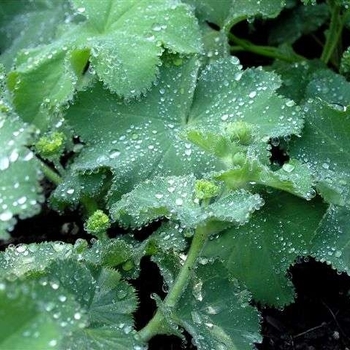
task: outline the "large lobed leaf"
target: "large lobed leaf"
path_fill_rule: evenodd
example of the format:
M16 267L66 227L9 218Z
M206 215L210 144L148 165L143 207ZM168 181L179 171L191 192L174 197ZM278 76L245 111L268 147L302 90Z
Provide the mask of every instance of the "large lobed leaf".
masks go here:
M210 241L205 250L205 257L210 258L218 257L229 271L252 292L254 299L260 302L281 307L293 301L294 293L291 283L286 276L287 270L297 257L310 254L311 245L310 241L314 236L315 232L326 210L326 206L317 199L310 203L286 193L273 192L265 197L266 205L254 215L246 225L239 227L232 227L215 239Z
M182 326L191 334L196 345L199 350L216 349L245 350L252 349L253 343L260 342L261 338L259 331L259 316L257 310L249 305L250 299L250 293L239 285L236 280L230 278L222 264L216 261L215 263L198 266L191 282L179 301L178 306L174 313L178 323Z
M75 89L79 87L88 62L92 65L92 72L112 91L126 97L137 96L149 89L156 78L164 48L183 54L197 53L201 51L200 32L195 18L187 6L177 1L164 0L122 1L107 0L101 3L91 0L77 0L72 2L77 15L86 16L86 20L77 24L68 22L60 31L60 36L50 44L24 51L17 56L16 69L9 74L9 85L14 95L13 100L17 110L24 120L32 122L44 131L53 123L49 113L58 109L72 98Z
M51 348L74 349L90 348L119 349L143 348L143 344L134 338L133 322L132 313L136 309L137 301L133 288L121 279L119 272L105 267L93 265L87 261L88 255L84 254L87 245L79 244L74 247L68 244L52 243L47 243L39 245L34 244L11 247L0 255L0 266L2 273L0 284L1 303L0 340L1 348L8 349L47 349ZM104 265L108 265L108 261L104 261Z
M219 132L232 122L241 120L255 125L260 138L267 142L268 138L300 133L303 123L301 113L292 101L281 98L275 92L281 83L275 74L258 69L242 71L235 58L221 60L209 65L199 75L199 64L195 58L179 60L172 57L163 65L158 85L139 101L128 103L119 100L98 84L88 91L80 93L75 103L68 111L66 119L76 132L87 144L81 155L72 165L72 169L78 172L85 172L104 167L110 167L115 174L113 193L116 197L131 190L136 184L146 179L151 179L155 176L180 175L192 172L198 176L205 172L222 169L224 165L182 138L188 128L195 128L215 132Z

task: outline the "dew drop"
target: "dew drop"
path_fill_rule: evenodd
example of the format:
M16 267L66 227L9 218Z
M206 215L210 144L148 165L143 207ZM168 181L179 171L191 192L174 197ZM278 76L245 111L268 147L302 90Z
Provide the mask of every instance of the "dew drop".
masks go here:
M13 215L10 211L6 211L0 214L0 220L4 222L9 221L11 218L12 220Z

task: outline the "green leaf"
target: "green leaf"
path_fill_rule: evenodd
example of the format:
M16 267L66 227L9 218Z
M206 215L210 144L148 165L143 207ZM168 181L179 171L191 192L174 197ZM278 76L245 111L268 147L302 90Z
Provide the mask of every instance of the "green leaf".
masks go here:
M58 243L47 243L40 246L34 244L27 246L23 245L1 254L0 266L5 271L8 281L1 279L0 284L0 291L2 295L0 344L5 348L17 349L30 348L34 349L55 347L75 349L100 347L121 349L128 348L141 344L134 338L133 321L132 314L136 308L137 304L136 296L132 287L120 279L120 274L113 270L87 264L73 251L72 246ZM18 315L10 324L12 315Z
M184 60L181 65L174 66L170 58L168 63L163 65L158 85L141 100L126 104L120 101L99 85L88 91L80 93L76 102L68 111L66 119L76 132L87 144L81 155L71 168L79 173L103 167L110 167L115 175L112 192L116 199L122 193L128 192L138 183L158 175L180 175L194 172L198 177L205 172L222 169L223 165L209 155L204 154L201 150L182 139L187 129L199 129L217 133L234 121L242 121L255 125L259 136L267 142L268 138L300 133L303 123L301 113L292 101L284 99L274 93L281 83L277 76L259 69L242 71L236 59L220 60L206 67L197 79L199 66L196 59Z
M117 202L112 206L110 211L113 219L117 221L124 226L140 227L156 219L164 217L168 218L174 221L179 221L181 225L187 228L194 228L209 221L221 221L231 223L244 223L248 220L250 213L260 208L263 203L258 195L254 195L246 191L242 190L231 192L218 198L218 200L207 206L201 206L198 198L194 196L195 181L195 177L190 175L181 177L168 177L166 178L158 177L151 181L147 181L135 187L135 189L123 196L121 200Z
M280 74L283 81L283 86L277 91L281 94L294 100L296 103L301 104L306 103L310 98L314 99L319 98L335 106L339 105L338 107L346 106L350 104L350 83L342 76L324 67L323 62L315 61L296 63L291 66L289 64L281 63L276 63L274 66L276 72Z
M236 280L231 279L220 262L215 263L197 267L195 275L191 283L182 296L174 313L175 317L178 318L177 322L191 334L196 345L199 350L214 349L219 349L223 348L233 350L239 350L252 349L253 343L262 341L259 332L259 315L255 308L249 305L250 299L250 295L248 291L240 287Z
M287 43L292 44L304 35L307 35L315 31L327 21L329 17L329 8L327 4L319 4L312 6L305 6L299 5L282 17L277 20L269 36L269 42L273 45L278 45Z
M69 6L69 2L64 0L58 1L38 0L34 1L20 0L12 1L9 0L1 2L0 24L1 22L0 31L1 38L0 49L1 52L0 61L9 70L12 66L17 53L22 49L31 48L41 44L48 44L54 39L58 26L65 21L71 20L72 12Z
M311 251L313 256L318 260L332 264L333 268L337 269L338 271L350 274L350 253L349 249L350 237L349 223L350 217L350 212L348 208L335 206L331 205L311 241L312 245Z
M66 51L50 50L41 48L33 49L27 63L20 64L16 69L8 74L8 84L13 96L13 103L20 117L26 122L33 124L42 131L44 132L57 123L62 117L60 110L62 105L71 100L78 80L76 76L70 61L66 56ZM33 52L37 53L37 57L33 58ZM81 72L84 65L80 67Z
M216 179L224 181L230 188L236 188L248 183L268 186L277 189L283 190L306 199L312 199L315 195L315 190L312 188L313 182L310 172L307 166L295 160L291 160L283 165L282 168L276 171L272 171L269 167L259 162L259 159L247 157L244 164L239 165L232 169L215 176Z
M349 205L350 201L350 194L349 190L350 172L349 163L347 160L350 156L350 112L336 106L328 104L321 100L314 100L307 103L304 108L306 115L305 125L303 137L299 139L295 139L290 146L290 155L306 163L310 168L313 173L317 183L317 188L326 201L340 205Z
M14 103L17 110L25 120L33 122L43 130L51 123L50 115L72 98L74 90L78 85L88 61L92 64L90 71L98 76L111 91L127 97L138 96L149 88L156 78L161 61L160 57L165 48L183 54L197 53L201 51L199 29L194 17L187 6L178 2L157 0L118 2L108 0L100 4L94 1L77 0L73 2L77 14L86 15L87 20L77 25L69 23L62 29L60 38L48 45L25 52L17 58L17 68L9 76L9 84L14 95Z
M259 1L249 0L225 0L221 1L209 0L185 0L185 2L195 6L197 17L202 21L207 21L214 23L222 28L226 31L229 31L234 24L245 19L260 16L267 18L276 17L283 8L285 4L285 0L263 0Z
M261 210L254 214L248 223L243 226L230 228L214 239L209 241L204 253L207 258L213 258L217 257L222 260L224 265L240 282L245 284L252 293L255 300L263 303L280 307L292 302L294 294L291 282L286 278L287 270L297 257L309 254L309 243L314 234L325 211L325 206L319 201L308 202L286 193L274 192L265 196L265 205Z
M56 210L63 210L67 205L68 202L72 208L76 208L78 204L84 200L84 198L90 198L94 197L97 198L101 197L106 194L103 190L103 186L104 182L108 177L103 168L98 172L94 173L87 176L83 174L70 173L68 172L64 177L62 182L57 186L55 190L52 194L50 198L50 203L52 208Z
M350 72L350 47L348 47L347 50L344 51L341 59L341 63L340 70L341 74L342 74L348 78L349 78Z
M16 222L15 216L19 216L21 219L32 216L38 213L40 209L40 204L43 200L41 193L41 188L38 182L40 175L39 165L33 153L25 147L31 140L32 129L24 125L16 115L0 113L0 168L1 174L0 197L1 208L0 217L0 238L4 239L8 238L7 230L12 230Z

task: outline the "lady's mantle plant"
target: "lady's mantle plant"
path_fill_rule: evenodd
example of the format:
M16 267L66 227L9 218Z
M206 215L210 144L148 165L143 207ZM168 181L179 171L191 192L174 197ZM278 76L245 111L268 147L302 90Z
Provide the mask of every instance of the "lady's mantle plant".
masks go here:
M57 185L48 201L52 209L61 211L79 207L88 233L96 237L89 242L78 239L74 245L58 242L10 246L0 255L0 347L4 349L145 349L149 340L157 334L172 334L182 337L183 329L190 333L198 349L251 349L261 340L258 311L250 304L251 298L260 303L282 307L294 300L294 290L285 272L297 257L312 256L331 265L340 272L349 272L350 118L349 49L341 53L341 34L350 24L350 1L330 0L324 3L274 0L224 2L188 0L116 0L26 1L2 1L0 19L1 40L0 171L0 238L7 240L17 221L38 214L45 199L40 184L43 177ZM138 277L141 259L146 255L159 266L168 294L163 300L156 294L157 312L143 329L134 329L133 314L138 307L137 290L128 282ZM235 35L236 24L270 20L269 46L260 46ZM318 59L310 61L293 51L295 40L326 27L322 51ZM270 66L244 69L234 54L243 51L273 58ZM159 219L158 228L140 243L132 233ZM271 163L271 148L281 148L288 156L282 164ZM109 239L107 232L111 226L121 226L131 232Z

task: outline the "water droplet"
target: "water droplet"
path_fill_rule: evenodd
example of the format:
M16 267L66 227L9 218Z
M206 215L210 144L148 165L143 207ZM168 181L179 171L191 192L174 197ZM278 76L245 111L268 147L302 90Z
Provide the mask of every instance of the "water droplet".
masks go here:
M8 220L12 219L13 215L11 212L7 211L6 211L0 214L0 220L4 222L6 221L10 221Z
M177 198L175 202L177 206L179 206L183 205L183 200L181 198Z
M253 98L257 95L256 91L253 91L249 93L249 97L252 98Z
M336 251L335 253L335 257L338 258L342 256L342 252L340 251Z
M295 166L291 164L287 163L285 163L284 165L283 163L282 169L287 172L290 173L295 169Z
M9 167L10 161L8 157L2 157L0 160L0 170L5 170Z

